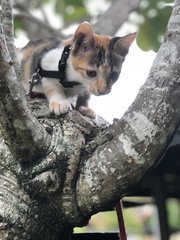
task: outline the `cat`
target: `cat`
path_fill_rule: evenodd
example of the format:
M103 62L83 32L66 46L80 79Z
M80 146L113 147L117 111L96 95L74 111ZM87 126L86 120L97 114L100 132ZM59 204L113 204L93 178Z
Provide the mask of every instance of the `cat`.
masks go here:
M22 75L22 80L25 91L28 91L29 85L29 81L32 75L37 72L39 68L43 71L56 71L58 74L58 65L63 53L64 47L69 47L69 52L66 58L64 73L64 82L71 87L66 87L63 85L58 78L43 76L40 82L36 84L33 87L32 91L44 93L49 103L49 110L56 115L64 114L73 109L77 109L81 114L95 119L96 113L88 107L88 102L91 93L97 96L108 94L111 90L112 85L118 80L121 68L129 49L136 36L136 32L122 37L112 37L103 35L99 35L93 32L91 25L87 22L83 22L78 26L73 38L68 40L62 41L56 38L51 38L39 40L32 40L19 52L18 56L20 63ZM73 82L74 86L70 86Z

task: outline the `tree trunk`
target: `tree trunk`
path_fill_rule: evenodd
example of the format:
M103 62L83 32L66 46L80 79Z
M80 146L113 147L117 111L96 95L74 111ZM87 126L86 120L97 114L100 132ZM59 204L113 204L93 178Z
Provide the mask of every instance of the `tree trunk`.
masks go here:
M180 116L180 109L179 105L180 95L179 67L180 51L179 31L180 27L179 15L180 9L180 0L177 0L162 45L154 62L148 78L134 102L121 119L109 125L100 118L94 121L73 110L63 117L58 118L49 114L47 104L44 100L36 100L27 102L15 70L9 53L12 48L12 44L7 44L1 24L0 41L0 126L0 222L0 239L5 240L15 239L22 240L48 240L69 239L74 226L81 226L87 223L91 215L99 211L113 207L118 199L128 194L143 175L156 161L165 150L179 124ZM5 4L10 4L10 0L3 0ZM2 14L7 14L4 7ZM13 31L11 29L5 32Z

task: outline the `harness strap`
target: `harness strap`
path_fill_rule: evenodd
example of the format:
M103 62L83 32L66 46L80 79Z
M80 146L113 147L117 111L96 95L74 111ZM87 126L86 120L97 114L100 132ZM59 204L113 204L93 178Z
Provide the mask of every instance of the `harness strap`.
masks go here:
M116 211L118 220L119 228L119 240L127 240L126 232L125 227L123 216L123 212L122 211L123 207L122 204L122 200L118 201L118 202L116 206Z
M58 71L51 71L43 70L40 66L38 70L39 71L39 75L42 77L50 78L54 78L59 79L59 81L65 89L66 88L73 88L74 86L81 85L81 83L74 81L69 81L71 82L65 81L65 78L63 78L64 72Z
M58 71L51 71L43 70L41 66L39 66L39 74L41 77L54 78L59 79L59 82L64 86L62 87L68 88L72 88L77 85L81 85L81 83L75 81L71 81L69 82L65 80L67 80L65 75L65 71L67 63L67 60L69 56L71 48L71 45L68 45L64 47L61 57L58 64Z
M48 78L54 78L59 79L59 83L65 88L73 88L74 86L81 85L81 83L74 81L67 81L65 73L66 66L67 64L67 60L69 56L71 48L71 45L68 45L64 47L61 57L58 63L58 71L49 71L42 69L43 68L39 65L37 70L36 73L33 74L31 79L29 82L29 90L26 94L32 97L33 97L33 89L34 85L38 84L41 82L41 78L45 77ZM35 96L37 95L36 93Z

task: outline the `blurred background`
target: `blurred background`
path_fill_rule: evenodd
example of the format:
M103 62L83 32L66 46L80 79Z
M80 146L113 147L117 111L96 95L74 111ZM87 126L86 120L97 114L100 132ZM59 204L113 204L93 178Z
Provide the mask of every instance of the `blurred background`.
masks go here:
M100 115L108 121L112 122L114 118L120 118L137 95L140 87L145 81L164 35L169 18L171 14L173 4L173 0L130 0L70 0L14 0L14 11L15 40L16 46L20 48L26 45L29 40L33 39L49 37L59 37L64 39L72 35L79 23L83 21L89 21L97 33L108 34L114 36L120 36L137 31L137 38L130 49L125 61L120 78L113 88L111 93L107 96L97 97L93 96L90 102L90 106ZM143 202L150 203L140 207L128 208L124 210L125 223L128 235L128 240L139 240L143 239L152 240L159 240L159 229L157 217L157 210L155 205L153 199L147 199ZM88 226L80 229L76 227L75 232L98 231L96 232L118 231L118 225L115 211L110 211L93 216ZM166 203L166 208L168 215L168 223L170 228L172 240L180 239L178 232L180 229L180 202L174 199L169 199Z

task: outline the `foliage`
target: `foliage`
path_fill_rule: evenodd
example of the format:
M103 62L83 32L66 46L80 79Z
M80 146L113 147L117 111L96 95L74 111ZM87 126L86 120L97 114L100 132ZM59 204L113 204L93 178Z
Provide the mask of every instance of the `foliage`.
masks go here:
M160 1L154 0L143 0L140 5L140 7L137 12L141 16L143 20L142 23L139 23L139 30L137 40L138 45L144 50L148 50L153 49L151 50L157 51L162 40L163 35L164 35L168 20L170 16L172 9L172 4L173 0L164 0Z
M55 9L56 13L61 15L62 16L65 23L67 24L75 22L79 22L79 21L88 17L88 13L85 6L85 1L83 0L78 0L74 1L70 0L63 0L59 1L57 0L55 5Z
M78 232L89 232L93 231L102 232L117 232L119 227L118 226L117 216L115 211L108 211L106 212L101 212L95 215L91 218L91 220L88 225L82 228L76 228L73 230L77 233ZM128 232L129 233L138 234L138 235L143 233L143 227L139 219L138 220L134 210L132 209L125 209L124 213L124 217L126 228Z
M142 0L142 1L139 7L136 11L138 15L136 23L139 27L137 42L140 48L144 50L149 50L151 49L157 51L165 31L166 26L171 13L173 0ZM75 0L77 1L71 0L42 0L35 3L33 0L31 0L32 4L29 4L30 8L29 11L32 12L50 3L53 8L54 14L59 17L59 22L63 21L63 26L65 27L72 24L76 22L80 22L86 20L90 21L93 16L91 16L87 8L87 4L89 0ZM22 20L16 19L15 22L15 28L22 29L23 27ZM113 1L111 0L101 0L103 4ZM95 1L91 3L94 4L94 9L96 10L97 5ZM103 13L98 8L98 14ZM48 19L50 23L52 19Z
M168 222L170 227L172 231L178 231L179 229L180 214L179 201L175 199L169 199L167 202L167 206Z
M155 216L153 210L152 213L148 218L144 219L142 214L139 214L139 210L138 212L137 209L143 209L141 208L126 208L128 209L124 209L123 216L124 214L124 219L127 232L131 235L131 234L135 235L144 236L144 234L146 234L145 230L149 230L153 232L157 231L156 230L156 226L155 225L156 223L155 218L158 216ZM111 211L107 212L101 212L97 214L92 217L90 223L86 227L80 228L75 228L74 230L76 233L81 232L97 231L100 232L109 232L118 231L118 223L116 213L115 211ZM168 224L172 232L173 231L178 231L179 229L179 219L180 213L179 204L178 200L174 199L168 199L167 204Z
M105 212L101 212L92 216L92 217L88 225L82 228L75 228L75 232L81 232L96 231L100 232L117 231L118 229L118 223L116 213L115 211L109 211Z

